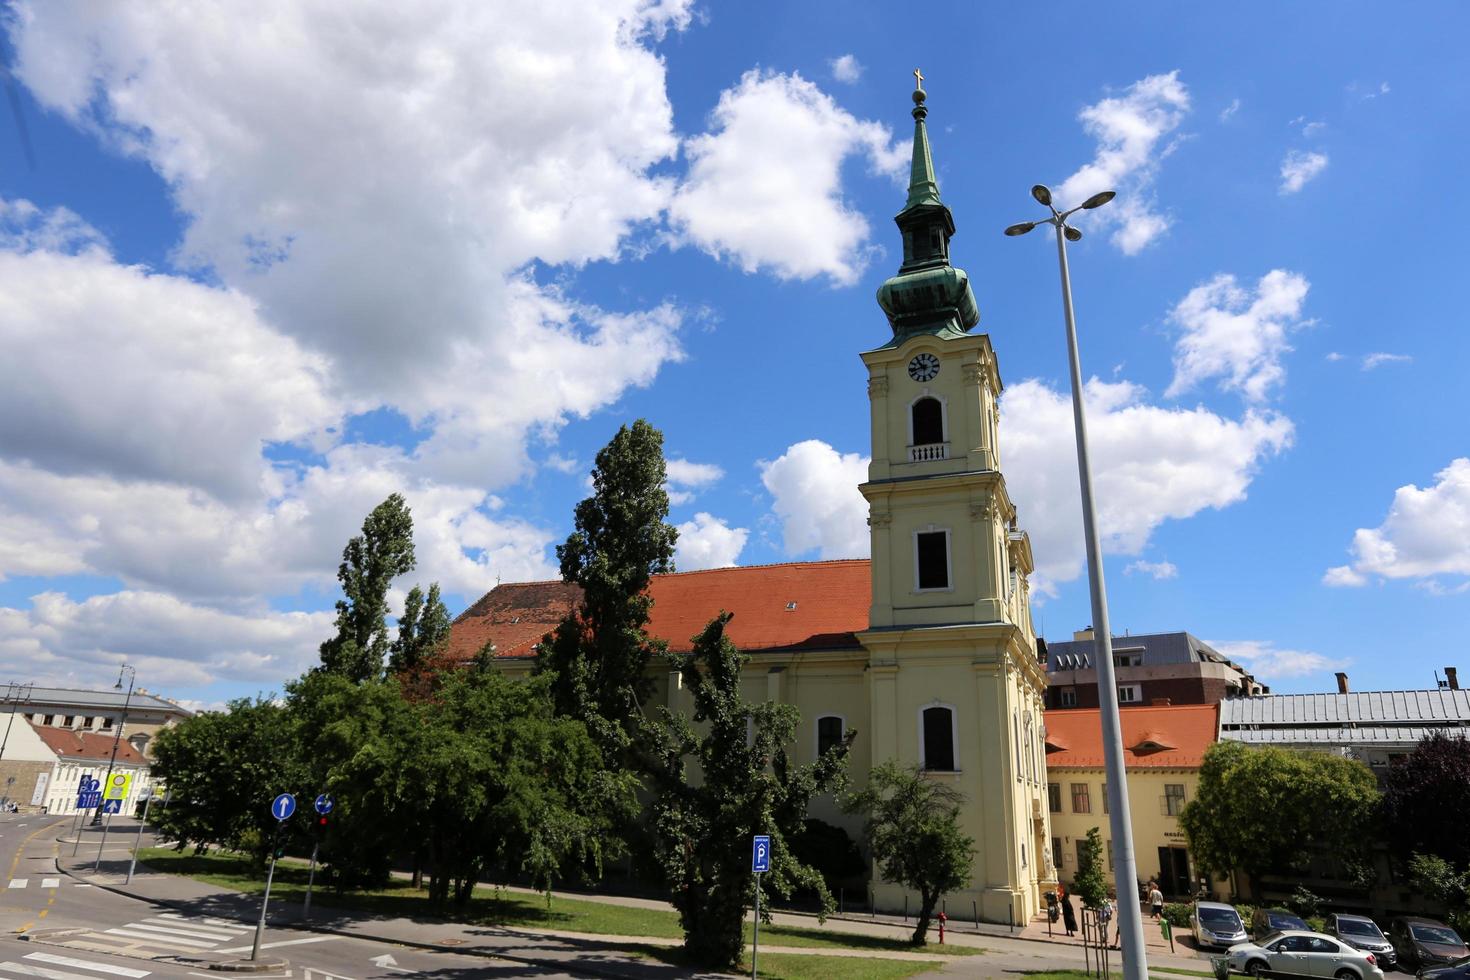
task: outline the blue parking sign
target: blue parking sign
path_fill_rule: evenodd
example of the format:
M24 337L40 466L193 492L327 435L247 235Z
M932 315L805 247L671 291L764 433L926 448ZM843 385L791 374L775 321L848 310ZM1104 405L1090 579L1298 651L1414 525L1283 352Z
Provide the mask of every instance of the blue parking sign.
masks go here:
M770 854L771 848L769 835L756 835L753 837L752 868L753 873L764 873L769 871L770 865Z

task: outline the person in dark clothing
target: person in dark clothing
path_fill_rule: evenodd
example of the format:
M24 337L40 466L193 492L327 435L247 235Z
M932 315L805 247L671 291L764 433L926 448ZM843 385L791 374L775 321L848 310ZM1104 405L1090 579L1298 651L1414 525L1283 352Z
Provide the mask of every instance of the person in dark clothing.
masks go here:
M1061 896L1062 916L1066 933L1069 937L1075 935L1077 928L1077 923L1075 913L1073 907L1071 896L1063 891Z

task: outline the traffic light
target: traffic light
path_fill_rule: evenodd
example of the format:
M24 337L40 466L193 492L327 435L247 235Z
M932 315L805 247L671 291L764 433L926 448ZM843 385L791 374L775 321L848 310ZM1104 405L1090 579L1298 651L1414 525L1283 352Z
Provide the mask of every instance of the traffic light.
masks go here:
M317 820L317 829L319 833L325 833L328 826L328 817L325 815L320 815Z
M286 853L286 848L283 846L278 846L274 852L274 857L277 859L284 857Z

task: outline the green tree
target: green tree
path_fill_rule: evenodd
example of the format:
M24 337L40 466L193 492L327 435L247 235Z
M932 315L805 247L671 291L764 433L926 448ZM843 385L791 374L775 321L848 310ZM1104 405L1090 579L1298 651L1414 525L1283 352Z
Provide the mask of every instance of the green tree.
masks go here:
M165 836L201 851L217 846L250 854L263 865L270 852L270 841L278 826L270 813L270 801L280 792L298 792L303 781L300 756L283 707L271 699L232 700L225 711L202 712L160 732L155 741L154 776L169 787L171 804L150 813Z
M945 893L963 887L970 879L975 841L960 829L959 814L965 798L950 785L926 778L917 767L905 767L890 759L870 771L866 788L845 798L846 809L866 815L865 833L875 862L883 879L920 892L918 921L910 942L922 946L939 900Z
M415 568L411 513L403 497L395 492L373 509L364 522L361 534L350 539L344 550L338 573L344 595L336 604L336 635L322 644L320 650L322 669L360 683L381 675L389 642L386 621L388 591L393 579Z
M1099 828L1095 827L1089 829L1084 839L1078 842L1078 868L1073 880L1072 890L1079 896L1085 908L1099 909L1107 897L1107 886L1102 864L1102 854L1103 846Z
M1464 815L1470 812L1470 741L1462 732L1452 736L1444 732L1435 732L1419 742L1412 754L1391 766L1384 779L1383 824L1392 830L1386 836L1402 856L1416 853L1439 856L1460 872L1470 870L1470 836L1464 832Z
M646 591L652 575L672 571L677 530L666 522L669 505L661 433L642 419L622 428L597 455L592 475L594 493L576 506L573 532L557 550L562 579L581 588L581 602L538 647L538 672L555 673L554 690L559 711L586 722L605 745L626 745L641 724L641 705L650 691L646 670L653 657L664 652L665 645L645 632L652 602Z
M658 856L685 934L685 951L693 963L709 969L729 969L742 953L745 910L754 902L755 881L750 869L752 836L761 833L771 836L771 865L759 886L787 897L798 887L818 894L823 916L834 904L820 873L796 858L787 842L803 832L808 805L815 794L838 790L844 782L847 751L853 734L809 765L793 765L786 752L796 738L800 715L793 705L770 702L750 704L738 693L745 658L724 635L731 614L721 612L694 640L690 654L671 656L693 701L692 719L660 708L654 776L658 791L651 808Z
M1261 875L1288 874L1306 863L1312 846L1328 849L1360 869L1368 866L1363 857L1380 796L1374 774L1363 764L1327 753L1252 746L1226 740L1211 746L1203 758L1198 791L1179 816L1192 854L1202 870L1224 875L1238 869L1250 875L1253 889L1258 889Z
M1465 873L1457 869L1448 861L1436 855L1414 854L1409 861L1410 877L1429 899L1444 909L1448 922L1464 935L1470 930L1470 873Z
M415 673L446 647L450 636L451 620L447 608L441 600L439 586L437 582L431 584L427 598L416 584L406 596L404 613L398 620L398 635L390 647L389 668L390 673Z

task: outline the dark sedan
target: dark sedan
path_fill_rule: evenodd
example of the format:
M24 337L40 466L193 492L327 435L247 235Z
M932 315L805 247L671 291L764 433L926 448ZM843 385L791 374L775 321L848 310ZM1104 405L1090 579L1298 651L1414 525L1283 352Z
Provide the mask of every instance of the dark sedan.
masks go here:
M1392 921L1388 937L1397 951L1399 964L1424 969L1449 966L1470 955L1470 949L1453 929L1441 922L1420 917L1401 917Z
M1470 955L1448 966L1420 970L1417 975L1422 980L1470 980Z

